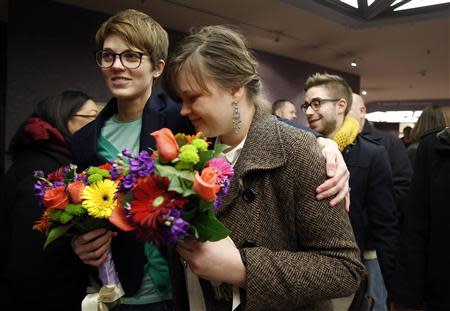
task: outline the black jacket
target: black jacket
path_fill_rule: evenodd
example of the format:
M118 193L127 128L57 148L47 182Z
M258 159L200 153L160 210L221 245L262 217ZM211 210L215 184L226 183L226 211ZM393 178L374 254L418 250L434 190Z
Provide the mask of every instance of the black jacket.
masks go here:
M148 147L155 149L156 148L154 140L150 135L151 132L158 130L164 127L171 129L174 134L181 132L188 134L192 134L193 130L192 126L187 119L182 117L179 113L181 106L169 98L165 93L153 91L151 96L145 106L142 118L142 126L140 138L140 150L147 150ZM136 239L134 232L120 232L118 236L113 239L112 246L112 253L115 266L120 278L121 284L125 290L126 296L133 296L140 288L143 275L145 262L144 247L144 243ZM117 113L117 101L114 97L100 113L96 120L87 125L75 134L72 140L72 148L74 160L81 170L91 165L99 165L107 162L106 159L102 159L97 153L97 142L101 129L107 120Z
M45 235L32 229L34 222L38 220L44 211L39 207L33 191L33 186L36 180L33 176L34 170L41 170L46 174L70 163L70 158L66 155L44 148L30 148L17 153L14 162L8 171L4 182L5 187L2 191L0 237L5 252L1 255L0 272L2 310L9 310L80 310L81 302L85 295L87 280L86 267L71 250L70 237L62 237L53 242L44 250Z
M350 210L349 214L357 243L361 250L376 250L384 280L387 288L389 288L391 277L395 268L395 255L398 238L398 226L393 195L393 190L391 173L386 153L383 147L379 146L360 135L359 134L354 143L346 147L343 152L343 156L350 173Z
M366 119L361 135L384 147L388 155L392 173L395 200L398 211L401 211L401 207L408 193L412 174L412 170L405 147L401 140L390 134L379 130L373 127Z
M443 131L435 130L422 138L417 152L410 193L407 200L408 204L405 214L405 219L402 229L402 235L399 260L394 279L394 293L392 297L393 302L406 307L421 309L425 306L425 310L434 311L450 310L450 270L449 266L450 260L450 254L449 250L450 238L449 232L450 212L449 196L450 190L450 127Z

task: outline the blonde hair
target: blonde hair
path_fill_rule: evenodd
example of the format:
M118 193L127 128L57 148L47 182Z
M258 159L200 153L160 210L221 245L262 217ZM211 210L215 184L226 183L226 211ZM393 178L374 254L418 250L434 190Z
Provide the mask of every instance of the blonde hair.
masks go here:
M305 83L304 89L306 93L310 88L317 86L321 86L325 87L330 95L334 99L345 99L347 103L347 106L343 115L347 115L351 108L353 99L352 96L352 89L348 84L345 79L340 76L336 75L332 75L327 73L322 74L320 73L315 73L309 77Z
M141 50L149 56L153 65L157 63L160 60L166 60L167 58L169 41L167 32L153 19L144 13L133 9L127 9L116 14L103 23L96 33L96 43L98 49L102 49L105 39L110 35L117 35L124 39L130 45Z
M183 40L178 48L168 61L166 80L168 87L178 95L177 81L178 75L183 71L187 71L196 83L205 93L209 92L205 81L210 80L223 89L227 90L245 86L248 100L259 108L265 108L266 111L270 111L270 104L263 95L261 79L257 71L257 62L251 54L246 45L245 40L239 33L224 26L207 26L193 31Z

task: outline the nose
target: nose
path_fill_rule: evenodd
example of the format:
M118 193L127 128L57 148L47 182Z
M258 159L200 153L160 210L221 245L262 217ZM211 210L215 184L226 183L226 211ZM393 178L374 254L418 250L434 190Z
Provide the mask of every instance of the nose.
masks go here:
M181 110L180 113L183 117L186 117L191 111L191 110L188 104L183 101L182 104Z
M307 116L310 116L314 114L314 110L312 109L311 105L309 106L308 107L305 113Z
M113 62L111 66L111 68L118 69L123 69L126 67L124 67L120 58L120 55L119 54L115 54L114 57Z
M297 116L295 112L294 112L292 116L293 120L296 120L297 118Z

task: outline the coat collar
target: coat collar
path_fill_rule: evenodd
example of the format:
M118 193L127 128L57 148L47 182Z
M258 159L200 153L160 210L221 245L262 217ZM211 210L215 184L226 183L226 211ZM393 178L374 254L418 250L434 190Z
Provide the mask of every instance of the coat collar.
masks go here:
M99 164L108 161L99 157L97 153L97 148L98 138L102 128L107 120L114 116L118 111L117 98L112 98L107 104L96 119L78 133L79 139L83 143L78 146L76 152L82 159L82 163L93 165ZM142 126L140 136L140 151L149 147L155 150L155 144L154 140L150 135L151 132L158 130L164 126L165 115L164 114L164 110L167 104L167 99L164 98L165 94L153 89L152 94L144 107L142 118Z
M274 117L265 113L258 108L251 125L242 151L234 167L234 177L231 182L229 190L222 202L221 206L216 213L220 216L224 214L225 211L229 209L231 205L244 188L243 179L248 172L255 171L262 171L274 169L283 166L286 162L286 154L285 147L280 135L280 122Z

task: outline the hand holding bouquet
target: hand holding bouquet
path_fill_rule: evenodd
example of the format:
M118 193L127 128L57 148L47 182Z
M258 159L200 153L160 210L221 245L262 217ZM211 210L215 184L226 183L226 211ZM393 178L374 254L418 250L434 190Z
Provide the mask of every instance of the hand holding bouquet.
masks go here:
M76 171L77 167L73 165L61 168L45 177L41 170L34 173L38 180L34 187L40 205L45 208L41 218L33 228L47 235L44 248L58 238L66 234L79 235L100 228L114 228L108 219L117 204L116 195L118 188L118 183L110 179L109 169L110 164L98 167L92 167L78 174ZM99 277L103 284L99 294L87 296L83 302L83 310L95 310L106 307L105 303L111 303L118 300L124 293L115 270L110 252L106 261L99 268Z

